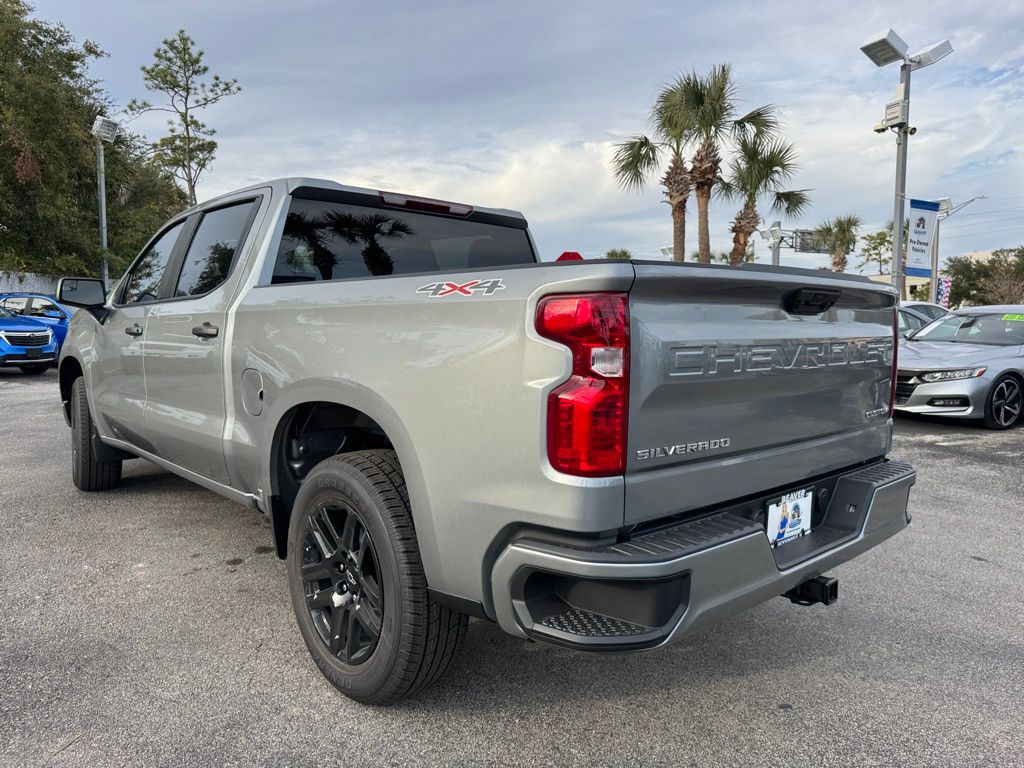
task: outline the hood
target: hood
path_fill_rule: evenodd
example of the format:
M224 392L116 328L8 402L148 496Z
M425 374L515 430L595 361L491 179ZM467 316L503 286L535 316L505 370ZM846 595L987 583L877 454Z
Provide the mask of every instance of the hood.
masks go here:
M7 331L28 332L49 330L49 325L32 319L19 316L10 317L6 316L0 316L0 331Z
M997 359L1019 355L1020 347L1016 345L1010 346L999 346L952 342L935 342L907 340L900 344L898 355L898 368L914 370L923 369L951 369L966 368L977 365L982 365Z

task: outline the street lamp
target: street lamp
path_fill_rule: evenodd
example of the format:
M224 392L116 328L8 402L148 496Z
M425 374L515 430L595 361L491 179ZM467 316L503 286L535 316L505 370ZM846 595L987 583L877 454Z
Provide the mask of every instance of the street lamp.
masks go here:
M902 299L903 294L904 278L902 262L904 207L908 137L917 131L909 126L910 83L911 72L937 62L952 52L953 48L947 39L907 56L909 46L894 30L890 29L885 34L868 40L860 49L879 68L895 62L900 62L900 81L896 94L896 100L886 105L884 121L873 129L880 134L893 128L897 136L897 155L893 225L893 255L892 284Z
M937 297L937 291L939 264L939 238L941 222L967 206L976 200L987 199L987 195L978 195L954 207L951 198L947 197L938 199L939 209L936 222L935 232L932 244L931 265L931 280L929 290L929 301L935 304Z
M97 116L92 127L92 135L96 137L98 176L98 190L100 241L102 255L101 270L101 277L105 289L108 284L107 233L105 183L105 171L104 144L113 142L115 138L119 127L118 123L108 118Z
M780 250L783 239L783 233L781 227L781 221L774 221L770 227L764 230L758 230L758 234L767 242L771 250L771 264L777 266L780 264Z

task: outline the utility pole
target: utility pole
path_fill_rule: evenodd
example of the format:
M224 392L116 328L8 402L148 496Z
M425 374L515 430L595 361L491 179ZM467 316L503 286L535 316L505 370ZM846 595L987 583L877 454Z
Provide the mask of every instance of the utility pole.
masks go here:
M92 129L92 133L96 139L97 151L97 171L101 260L101 276L105 291L109 283L107 252L107 228L106 211L104 143L114 142L119 127L118 123L101 115L96 117Z
M98 138L96 140L97 162L98 190L100 243L102 260L101 265L101 277L104 288L109 285L108 274L107 241L106 199L105 190L105 162L103 141Z
M898 92L898 100L904 104L905 112L899 125L896 126L897 152L893 223L893 246L892 285L896 290L901 301L904 297L904 267L903 263L904 215L908 139L909 135L909 111L911 64L910 60L904 60L900 68L900 84Z
M885 34L869 39L860 49L878 68L896 62L900 62L900 80L896 101L886 104L884 121L873 129L879 134L893 129L897 136L897 156L893 224L893 251L892 284L902 300L904 291L903 245L904 239L903 230L908 138L917 131L909 125L910 87L911 71L929 66L947 56L953 49L948 39L932 45L908 56L909 45L893 30L889 29Z
M937 286L939 278L939 239L941 222L953 215L976 200L987 199L987 195L978 195L954 207L950 198L943 198L939 200L940 210L936 220L936 228L932 244L931 263L932 278L929 289L929 302L936 303L937 297Z

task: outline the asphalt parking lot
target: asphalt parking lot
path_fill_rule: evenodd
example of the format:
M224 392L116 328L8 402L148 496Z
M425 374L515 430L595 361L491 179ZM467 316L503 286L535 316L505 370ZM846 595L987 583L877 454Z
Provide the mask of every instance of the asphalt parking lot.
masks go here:
M257 515L141 461L127 463L121 489L87 496L70 485L69 435L57 406L56 373L33 377L0 369L0 765L435 765L666 765L923 766L1024 765L1024 428L998 433L936 421L898 419L894 455L917 464L920 479L911 496L914 524L897 538L838 569L842 595L836 606L803 608L776 599L653 654L620 657L591 656L520 641L483 622L472 623L465 649L442 684L397 707L376 710L353 703L331 689L309 658L293 620L283 565L272 552L270 529Z

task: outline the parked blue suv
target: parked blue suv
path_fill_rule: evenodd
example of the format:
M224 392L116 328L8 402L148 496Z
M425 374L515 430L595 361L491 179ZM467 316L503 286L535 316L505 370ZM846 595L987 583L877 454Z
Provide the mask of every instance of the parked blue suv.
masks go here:
M16 315L27 317L49 326L53 332L58 344L58 351L63 344L72 315L72 311L59 303L54 296L38 293L18 292L16 293L0 293L0 307Z
M48 326L41 322L25 317L17 316L0 306L0 366L18 366L25 374L42 374L56 362L59 350L55 335Z

